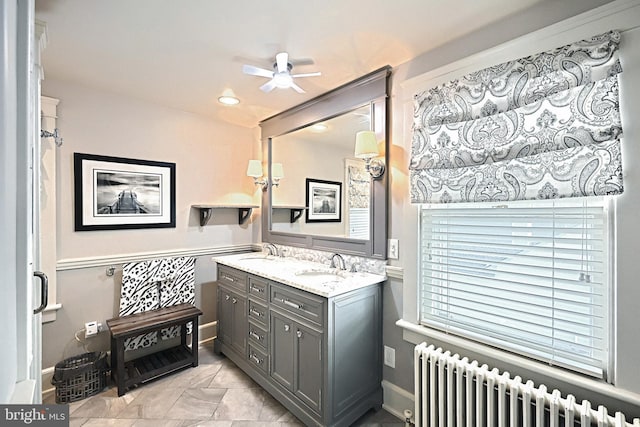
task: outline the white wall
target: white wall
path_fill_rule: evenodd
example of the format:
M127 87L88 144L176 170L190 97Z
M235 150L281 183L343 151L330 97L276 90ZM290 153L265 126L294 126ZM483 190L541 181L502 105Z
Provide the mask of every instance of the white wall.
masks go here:
M42 94L59 99L57 125L65 142L57 151L56 189L58 270L57 275L58 301L61 305L56 321L43 325L43 366L48 368L60 360L84 351L73 336L89 320L103 321L117 315L121 278L121 264L130 256L144 256L149 253L195 252L200 254L238 247L249 247L257 238L259 208L248 223L238 225L238 210L214 210L214 216L205 227L199 225L198 210L190 208L192 204L230 203L259 203L260 194L245 173L248 159L259 157L259 138L254 130L222 123L200 116L67 82L45 79ZM176 228L74 232L73 156L74 152L171 162L176 162ZM206 312L201 318L201 325L215 320L215 267L208 256L199 256L196 265L196 303ZM108 341L102 337L90 340L89 350L108 349ZM105 265L115 264L117 274L111 278L106 275Z
M400 238L401 259L391 263L404 271L403 280L391 279L385 289L383 340L385 344L396 349L396 369L384 367L383 377L386 382L405 390L413 390L413 343L406 341L410 336L394 323L398 318L416 322L417 316L416 290L417 274L417 208L409 204L408 166L410 153L413 94L466 73L508 60L562 45L612 29L624 30L620 53L624 71L621 76L621 106L624 131L623 152L625 171L625 193L617 198L617 238L615 243L618 254L616 270L617 282L615 301L615 342L613 352L615 356L615 386L604 386L600 381L550 376L535 371L523 370L521 366L507 363L498 357L474 353L467 348L424 336L424 339L511 373L531 377L537 383L544 382L566 393L607 405L612 410L623 409L628 416L640 416L640 370L637 363L640 346L637 337L640 313L637 309L640 293L636 278L640 276L640 265L634 257L640 240L640 228L635 221L640 207L640 173L632 165L640 156L640 149L636 143L640 136L640 124L636 119L640 112L640 1L616 1L607 6L538 31L533 31L552 23L563 14L548 15L542 11L529 14L529 20L519 16L507 19L503 25L479 31L463 39L441 47L395 69L393 74L391 169L391 225L390 237ZM569 6L569 2L557 2L552 7L559 7L559 3ZM573 15L568 9L563 12L565 17Z
M3 207L0 212L0 268L3 272L3 283L0 287L0 322L3 326L0 330L0 361L0 403L7 403L12 395L17 378L17 370L18 366L16 346L17 339L16 332L16 289L18 285L16 276L17 258L16 223L17 151L17 96L16 89L17 85L16 66L17 62L16 49L17 41L16 37L17 29L16 20L17 10L15 1L3 1L0 5L0 53L3 59L0 66L0 141L0 203Z

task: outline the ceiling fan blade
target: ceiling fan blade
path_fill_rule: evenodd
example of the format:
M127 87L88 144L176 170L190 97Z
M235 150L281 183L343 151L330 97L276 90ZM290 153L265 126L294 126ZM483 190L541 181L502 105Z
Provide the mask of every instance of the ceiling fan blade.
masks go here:
M266 93L267 93L273 90L276 86L274 80L271 80L269 81L261 86L260 85L260 90L261 90Z
M287 72L288 70L288 53L284 52L282 52L276 55L277 72Z
M292 78L303 77L309 77L320 76L321 74L321 72L314 72L310 73L306 73L296 74L291 75Z
M303 89L293 82L291 82L290 85L290 87L294 89L296 92L301 93L305 93L305 91Z
M271 71L253 66L249 65L243 65L242 71L246 74L264 77L272 78L274 73Z
M307 65L314 65L315 63L313 59L309 58L299 58L295 59L289 58L289 62L293 67Z

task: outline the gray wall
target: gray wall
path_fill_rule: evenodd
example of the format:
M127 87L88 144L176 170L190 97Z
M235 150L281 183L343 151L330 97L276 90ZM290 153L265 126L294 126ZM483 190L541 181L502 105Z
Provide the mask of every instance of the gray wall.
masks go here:
M57 298L49 303L63 305L56 313L56 320L43 326L43 368L49 368L62 359L81 353L85 348L74 339L74 333L81 330L86 322L95 320L103 323L118 314L122 265L130 257L156 258L155 253L196 254L196 304L205 312L200 321L201 325L215 321L214 287L215 269L207 254L249 246L259 237L259 209L255 210L252 219L243 225L238 225L238 210L215 210L213 217L204 228L199 225L199 214L192 204L235 203L259 204L261 193L245 173L248 159L260 157L260 141L256 130L231 125L193 114L67 82L44 79L43 94L59 99L57 126L64 137L64 144L56 150L56 198ZM74 202L73 189L73 152L172 162L176 163L176 228L74 232L73 219ZM107 333L88 340L88 350L108 349ZM201 340L215 335L215 328L211 326L202 331ZM116 266L116 275L107 278L104 267L111 264Z
M63 302L63 308L58 312L56 321L43 324L43 367L53 366L62 359L89 351L109 351L109 334L106 329L98 335L85 340L82 332L77 333L82 342L75 340L74 334L84 327L84 323L91 320L101 321L106 328L105 321L118 315L122 275L121 265L116 265L116 274L111 277L106 276L106 267L91 267L58 272L59 285L58 290L59 300ZM196 306L204 312L200 319L200 325L204 325L217 319L215 300L216 286L216 268L210 256L201 256L196 259L195 276ZM206 328L204 339L214 335L216 328Z
M457 60L466 60L465 66L477 62L476 70L491 65L491 58L478 53L505 42L518 43L515 39L607 2L603 1L546 2L525 13L514 15L489 29L477 31L461 39L440 47L394 69L392 93L392 135L391 160L390 237L400 239L400 259L390 263L404 269L404 281L392 279L385 285L383 334L384 344L396 348L396 369L384 366L383 379L408 391L413 391L413 344L403 340L403 329L395 325L396 320L403 318L416 322L417 238L417 208L409 204L408 171L411 131L411 94L405 89L422 76L441 67L449 72L451 77L444 79L435 72L432 80L425 80L423 90L455 77ZM625 167L625 193L617 199L617 299L614 304L617 308L616 326L613 333L617 335L615 392L623 396L637 397L640 390L640 371L637 367L639 346L637 340L638 310L633 308L640 299L640 292L636 282L640 272L637 261L627 254L637 252L640 230L635 222L640 205L640 174L631 165L640 155L636 142L640 133L636 118L640 113L640 47L640 29L623 32L621 55L624 71L621 77L621 96L624 133L623 152ZM602 394L595 394L588 388L576 387L553 378L541 377L535 372L522 372L538 383L544 382L552 386L557 386L564 394L569 393L608 405L611 410L623 410L629 416L640 416L640 407L619 401ZM621 21L626 19L623 14L621 19L601 19L588 24L572 24L563 29L551 27L540 32L540 43L547 42L546 38L570 30L579 36L575 40L612 29L633 25ZM498 359L490 358L425 337L429 341L501 369L520 374L521 367L509 365ZM545 49L537 49L530 39L521 49L529 54ZM522 56L515 52L513 58Z

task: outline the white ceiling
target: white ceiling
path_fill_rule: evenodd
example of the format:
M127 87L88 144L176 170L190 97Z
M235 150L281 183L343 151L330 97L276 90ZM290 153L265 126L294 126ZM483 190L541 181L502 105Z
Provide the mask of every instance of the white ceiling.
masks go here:
M253 127L261 120L386 65L397 66L425 52L533 5L554 0L357 0L231 0L36 0L36 18L46 23L49 43L43 54L45 77L69 81L208 116L242 126ZM322 76L295 80L307 93L299 94L290 89L278 89L266 94L259 90L266 78L244 75L241 70L244 63L270 69L278 51L288 51L292 60L312 59L314 64L294 66L294 74L321 70ZM226 89L232 89L242 102L236 107L224 107L216 99Z

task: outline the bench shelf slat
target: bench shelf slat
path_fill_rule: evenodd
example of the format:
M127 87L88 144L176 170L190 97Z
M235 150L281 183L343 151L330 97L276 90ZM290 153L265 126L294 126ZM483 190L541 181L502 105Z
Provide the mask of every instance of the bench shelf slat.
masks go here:
M194 367L198 365L198 318L203 312L190 304L182 304L107 320L111 335L111 354L112 376L118 387L118 395L122 396L128 388L155 378L189 366ZM182 335L186 332L187 323L192 323L192 347L186 346L186 336L181 336L181 345L165 349L124 363L124 344L126 338L160 330L172 326L180 326Z

